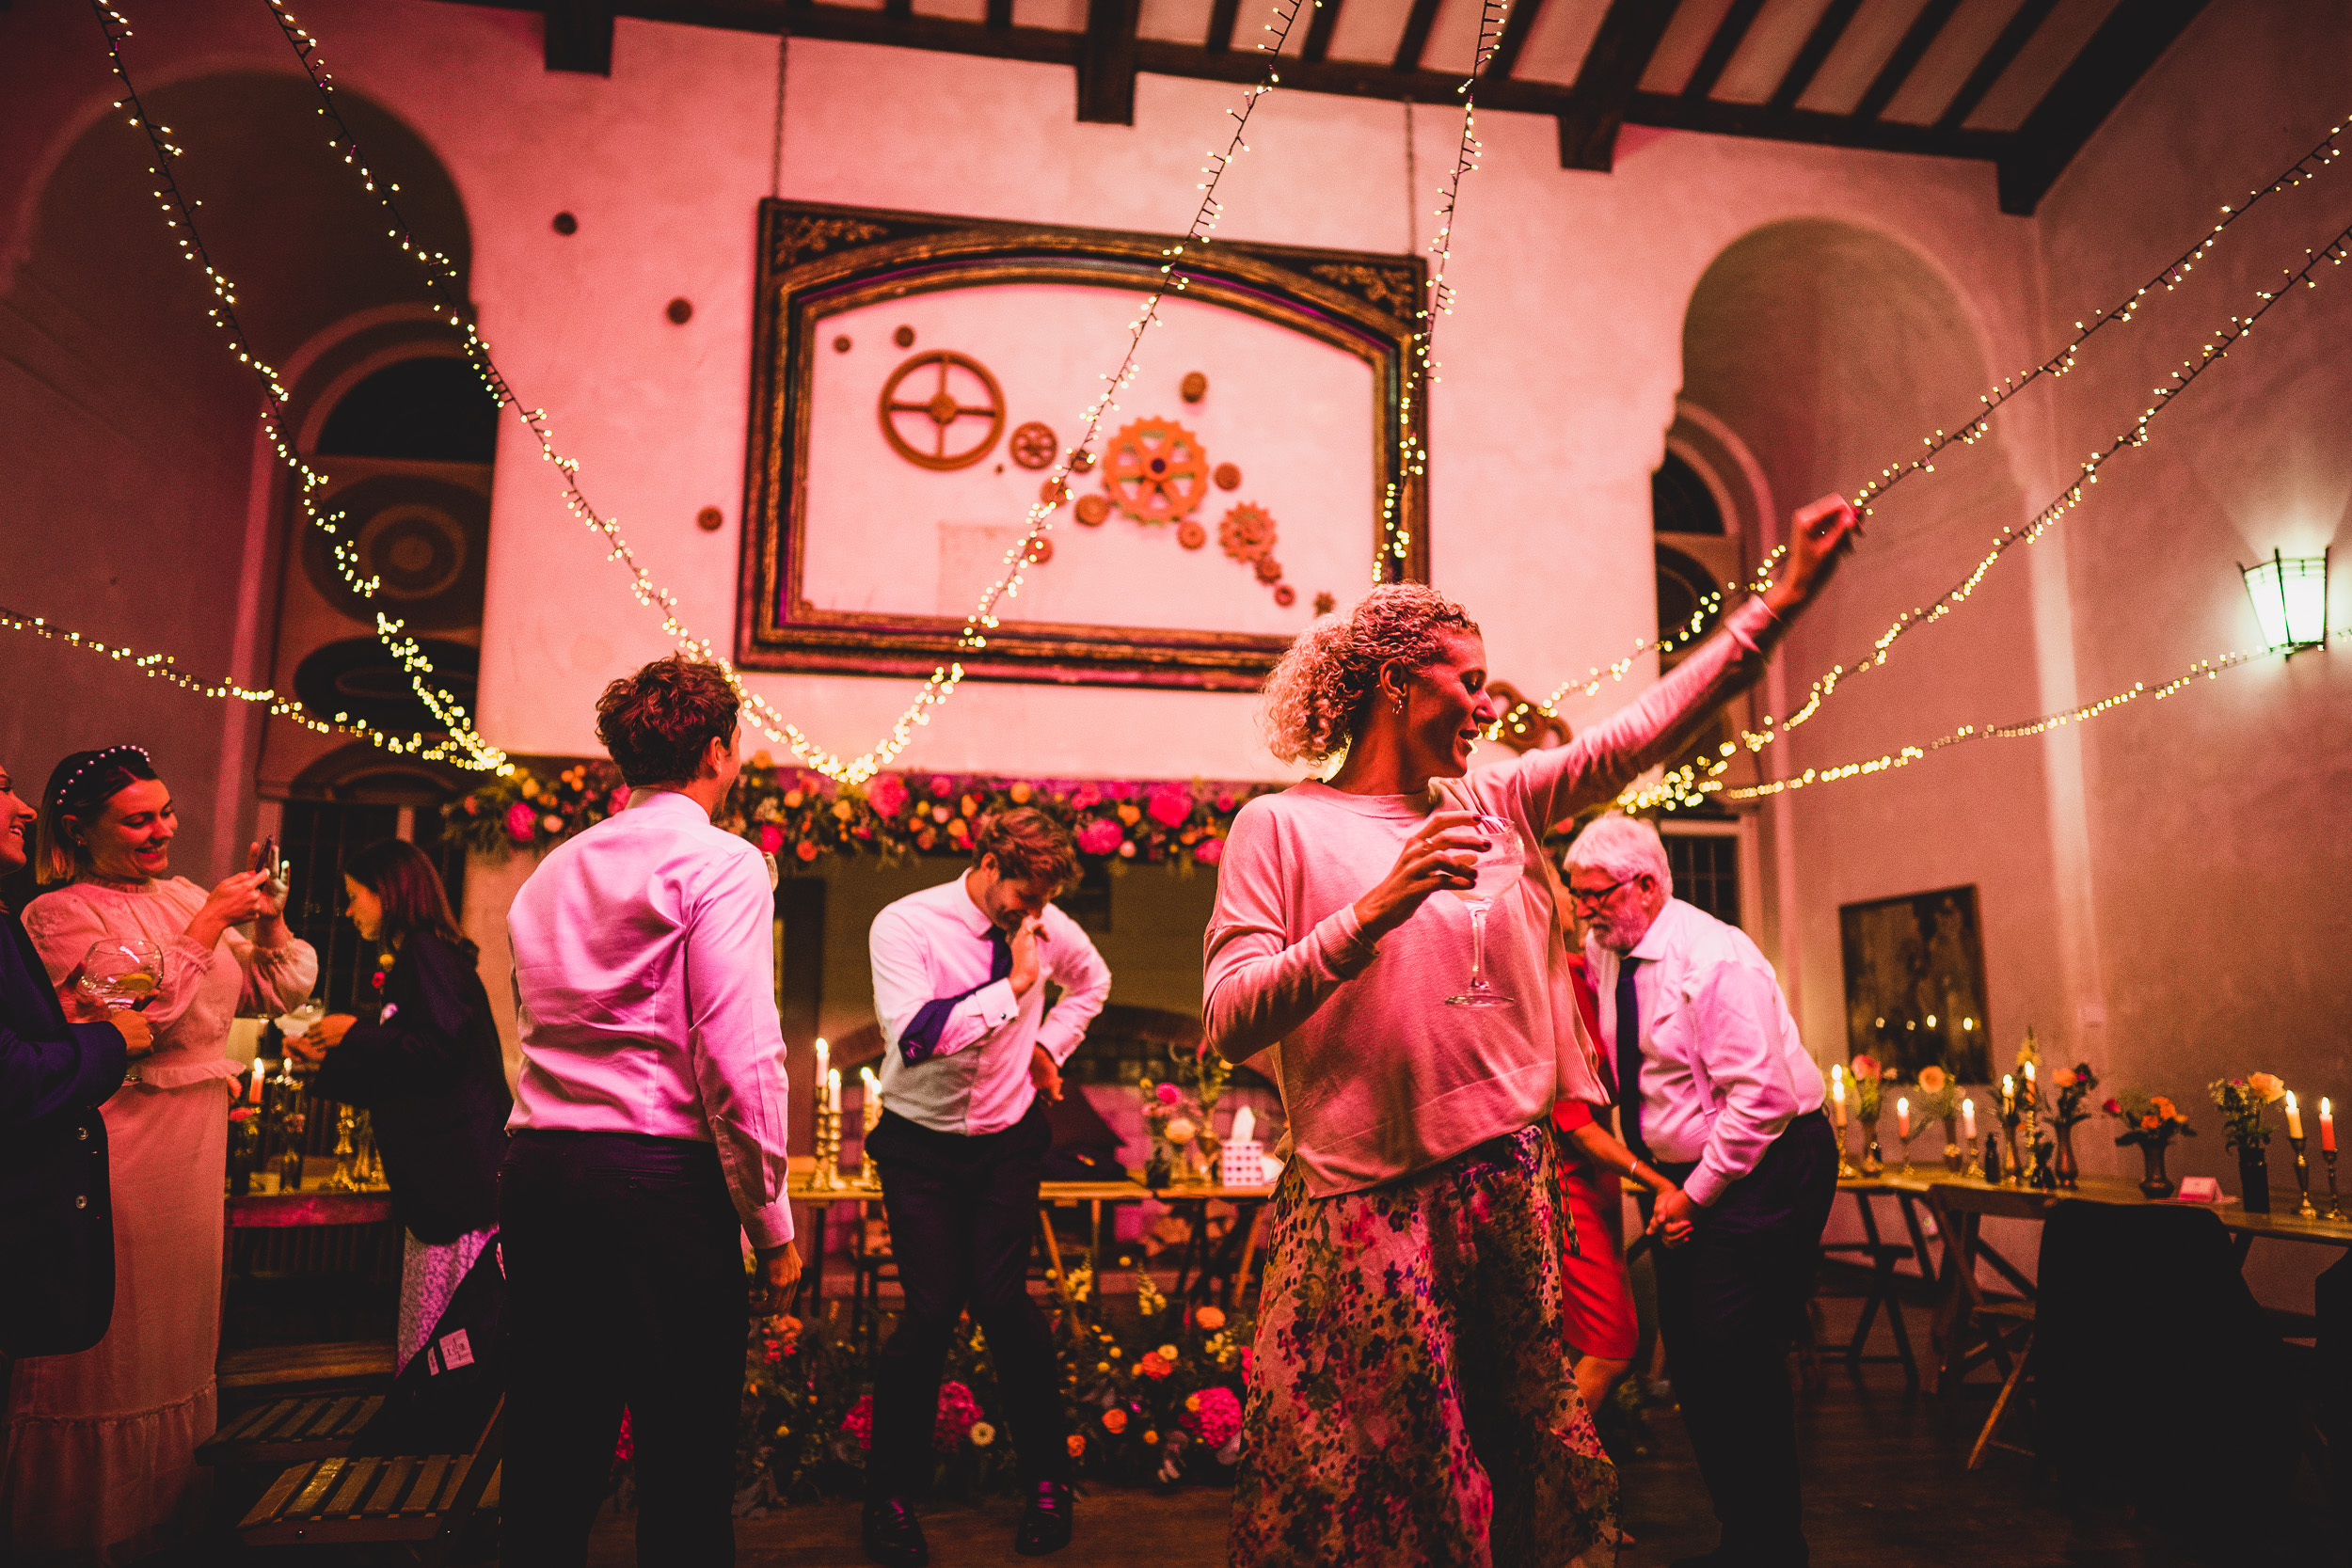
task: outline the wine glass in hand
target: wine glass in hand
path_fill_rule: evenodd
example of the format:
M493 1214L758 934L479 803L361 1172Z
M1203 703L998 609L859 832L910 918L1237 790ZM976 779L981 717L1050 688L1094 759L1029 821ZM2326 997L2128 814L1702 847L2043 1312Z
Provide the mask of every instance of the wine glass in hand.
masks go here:
M149 939L105 937L92 945L83 959L78 986L83 993L109 1012L144 1007L160 996L163 956L159 945ZM135 1068L125 1072L124 1084L140 1083L141 1079Z
M1450 1006L1486 1007L1516 1006L1515 1000L1495 989L1486 978L1484 960L1484 934L1486 919L1492 901L1509 890L1523 873L1523 850L1517 829L1508 819L1489 815L1479 815L1470 825L1483 836L1485 847L1476 851L1470 881L1446 889L1470 908L1473 939L1471 980L1467 992L1445 999Z

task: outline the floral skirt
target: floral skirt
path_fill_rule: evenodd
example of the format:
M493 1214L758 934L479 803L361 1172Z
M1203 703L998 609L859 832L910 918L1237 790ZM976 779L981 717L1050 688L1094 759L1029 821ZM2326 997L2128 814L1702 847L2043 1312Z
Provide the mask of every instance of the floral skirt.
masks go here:
M1273 1196L1269 1260L1257 1332L1230 1540L1233 1564L1439 1564L1476 1568L1595 1568L1616 1560L1617 1476L1577 1394L1562 1345L1563 1257L1572 1238L1546 1126L1491 1140L1408 1180L1323 1199L1311 1199L1293 1161Z

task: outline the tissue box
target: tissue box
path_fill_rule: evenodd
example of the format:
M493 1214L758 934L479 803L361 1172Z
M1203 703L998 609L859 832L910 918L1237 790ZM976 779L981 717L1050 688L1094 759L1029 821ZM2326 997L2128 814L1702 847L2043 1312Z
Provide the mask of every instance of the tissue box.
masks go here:
M1263 1145L1254 1139L1247 1142L1228 1142L1221 1149L1219 1174L1221 1184L1229 1187L1263 1185L1265 1178Z

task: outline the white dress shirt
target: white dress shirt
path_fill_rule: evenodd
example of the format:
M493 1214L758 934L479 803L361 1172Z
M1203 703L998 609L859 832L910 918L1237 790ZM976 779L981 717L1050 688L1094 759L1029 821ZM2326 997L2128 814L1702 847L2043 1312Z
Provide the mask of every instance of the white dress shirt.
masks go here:
M1111 974L1083 930L1058 906L1047 905L1039 942L1040 981L1016 998L1009 978L991 978L997 944L990 940L991 926L960 878L893 902L876 917L869 937L876 1008L887 1046L881 1080L883 1107L926 1128L961 1135L981 1135L1012 1127L1026 1114L1036 1095L1029 1074L1032 1046L1042 1046L1058 1065L1069 1058L1108 994ZM911 1064L903 1055L902 1037L927 1004L957 997L930 1052ZM1049 1015L1044 1010L1047 979L1063 990Z
M748 842L717 827L691 797L667 790L636 793L626 810L557 847L534 871L516 898L508 916L523 1060L509 1128L619 1132L714 1143L736 1209L755 1246L774 1247L793 1238L787 1180L787 1087L773 976L773 899L764 857Z
M1748 1174L1796 1117L1820 1111L1826 1092L1822 1073L1804 1046L1771 965L1745 933L1678 899L1669 899L1629 958L1640 961L1633 977L1639 1013L1641 1137L1658 1162L1697 1164L1682 1188L1696 1205L1710 1205L1729 1183ZM1622 956L1589 939L1586 949L1612 1071L1617 1057L1616 993Z

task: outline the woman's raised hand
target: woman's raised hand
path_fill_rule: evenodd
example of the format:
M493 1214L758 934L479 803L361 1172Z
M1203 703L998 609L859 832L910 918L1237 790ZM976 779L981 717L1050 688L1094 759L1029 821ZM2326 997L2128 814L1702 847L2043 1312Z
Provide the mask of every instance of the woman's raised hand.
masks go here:
M1478 814L1461 809L1433 812L1408 839L1388 876L1359 898L1353 907L1366 938L1376 939L1407 920L1432 894L1439 891L1466 889L1474 885L1476 854L1487 846L1486 835L1474 826Z
M201 946L211 948L228 927L248 921L276 915L278 906L263 889L268 879L266 872L250 871L232 874L215 887L192 921L187 934Z
M1766 600L1776 613L1786 613L1809 602L1831 579L1844 555L1849 553L1863 529L1855 509L1841 497L1831 494L1800 509L1791 519L1788 563Z

